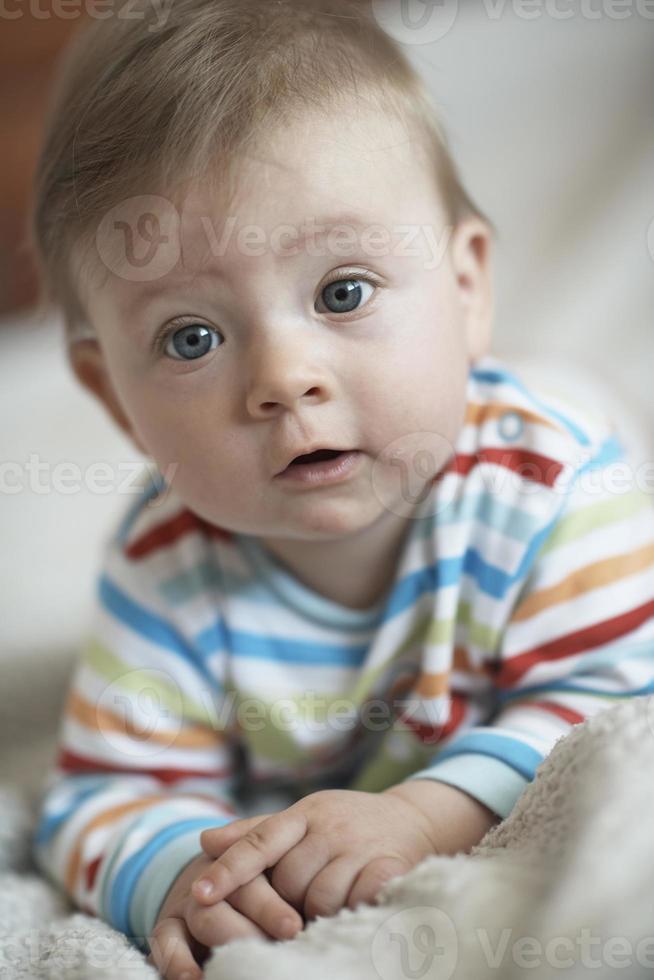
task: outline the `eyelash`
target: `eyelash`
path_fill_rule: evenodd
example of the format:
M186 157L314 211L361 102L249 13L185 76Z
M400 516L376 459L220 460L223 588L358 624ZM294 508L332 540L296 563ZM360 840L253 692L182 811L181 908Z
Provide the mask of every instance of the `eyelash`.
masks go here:
M208 329L215 329L206 324L202 324L197 317L188 317L173 321L159 334L154 338L153 347L154 353L163 354L168 340L176 331L191 323L200 323ZM366 282L379 289L381 281L369 273L363 274L353 269L340 270L337 275L322 284L319 292L322 294L323 290L333 283L345 280L354 280ZM342 314L341 316L344 320L349 314ZM363 307L358 307L353 314ZM340 314L331 314L337 316Z

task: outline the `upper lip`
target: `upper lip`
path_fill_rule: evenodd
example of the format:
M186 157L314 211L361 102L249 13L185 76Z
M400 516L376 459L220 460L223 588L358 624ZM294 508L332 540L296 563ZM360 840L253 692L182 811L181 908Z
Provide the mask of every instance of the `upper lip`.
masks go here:
M308 447L297 448L290 453L286 458L286 462L275 475L279 475L286 470L293 460L302 455L307 455L320 450L330 450L342 452L347 451L352 451L351 447L334 447L321 442L317 442Z

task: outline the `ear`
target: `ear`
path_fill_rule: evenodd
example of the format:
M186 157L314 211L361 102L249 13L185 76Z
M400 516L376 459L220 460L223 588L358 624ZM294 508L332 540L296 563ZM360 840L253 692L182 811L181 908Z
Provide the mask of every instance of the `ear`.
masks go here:
M68 360L79 382L100 401L116 423L124 432L142 454L149 456L122 407L109 375L104 355L97 338L85 338L73 342L68 348Z
M486 222L474 215L462 220L454 230L451 250L453 269L457 282L464 318L469 359L471 363L487 353L491 345L494 310L494 295L492 273L492 231Z

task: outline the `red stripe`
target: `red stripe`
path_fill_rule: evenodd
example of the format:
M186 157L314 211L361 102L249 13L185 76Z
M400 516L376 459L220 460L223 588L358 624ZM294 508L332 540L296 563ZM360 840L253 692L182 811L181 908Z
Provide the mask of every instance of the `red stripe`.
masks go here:
M91 758L79 756L67 750L61 750L57 759L57 766L66 772L72 773L81 772L103 772L127 775L144 775L151 776L164 783L169 784L182 779L198 777L213 779L225 779L231 774L228 769L198 770L187 769L183 770L173 769L120 768Z
M101 855L86 866L85 873L86 884L87 890L91 890L94 884L98 869L104 857Z
M206 521L188 509L184 509L174 517L156 526L126 546L125 553L129 558L139 559L173 543L187 534L199 531L204 534L223 540L230 540L232 536L231 532Z
M406 727L411 729L419 741L426 745L434 745L446 738L460 726L465 714L466 696L456 692L450 692L450 712L447 721L441 724L418 721L412 714L410 710L405 714L399 711L398 716Z
M543 661L551 661L578 654L621 637L639 626L654 614L654 599L643 605L619 615L566 635L513 657L502 664L495 678L495 683L501 688L512 688L534 664Z
M537 708L547 711L551 713L572 725L578 724L586 721L586 717L578 712L566 706L548 701L529 701L522 704L518 703L514 706L517 708Z
M455 454L437 476L433 482L439 482L445 474L450 472L465 476L478 464L485 462L504 467L533 482L552 487L565 465L541 454L518 448L511 449L490 447L485 447L472 454Z

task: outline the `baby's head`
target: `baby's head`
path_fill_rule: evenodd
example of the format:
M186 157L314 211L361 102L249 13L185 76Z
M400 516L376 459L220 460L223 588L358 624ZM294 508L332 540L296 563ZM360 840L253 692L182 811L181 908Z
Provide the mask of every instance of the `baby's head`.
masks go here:
M421 487L445 466L463 422L468 367L489 349L492 315L489 223L463 189L428 94L399 47L378 27L368 3L351 0L175 0L160 24L161 9L148 0L130 8L130 16L94 22L69 48L51 110L36 177L31 233L42 277L42 303L62 312L71 364L77 376L197 514L230 530L261 536L316 539L345 535L375 520L385 508L414 507ZM312 487L278 476L291 459L316 447L360 450L354 470L338 483Z

